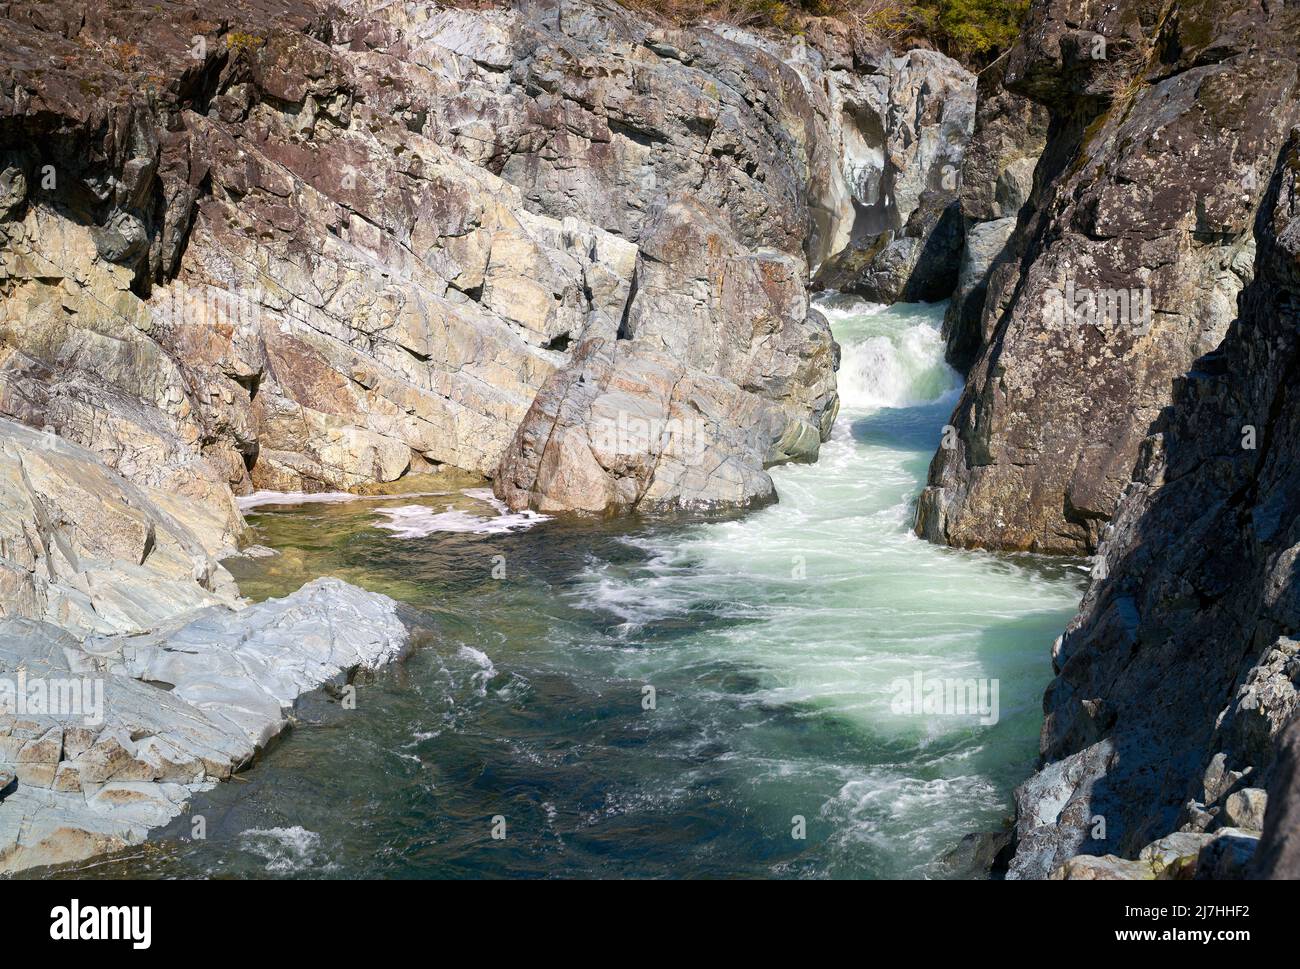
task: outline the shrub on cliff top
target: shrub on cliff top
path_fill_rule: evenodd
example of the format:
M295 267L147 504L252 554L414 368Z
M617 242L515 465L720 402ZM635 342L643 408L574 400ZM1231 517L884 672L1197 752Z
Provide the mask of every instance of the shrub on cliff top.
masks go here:
M622 0L635 9L651 11L679 23L713 20L746 27L769 28L799 34L808 16L829 17L840 20L864 40L894 44L919 37L969 66L981 67L1007 49L1016 38L1028 6L1028 0Z

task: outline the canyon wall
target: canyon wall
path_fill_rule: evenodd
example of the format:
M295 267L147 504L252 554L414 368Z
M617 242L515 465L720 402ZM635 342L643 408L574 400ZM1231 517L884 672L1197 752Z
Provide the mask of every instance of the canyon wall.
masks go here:
M1296 115L1295 10L1283 5L1154 3L1082 4L1063 0L1033 5L1020 40L1005 60L1005 88L1046 106L1052 119L1036 174L1036 195L1008 243L1016 257L991 282L979 325L980 336L963 345L980 348L951 422L958 431L952 447L937 452L917 511L917 532L953 546L1075 554L1094 552L1154 420L1172 400L1173 381L1221 341L1236 313L1236 296L1252 276L1254 218L1277 153Z
M985 311L986 302L1002 303L1010 294L1026 233L1014 231L1021 222L1027 222L1038 203L1034 190L1034 172L1045 145L1049 118L1046 107L1006 89L1004 65L994 63L979 74L976 112L971 140L964 155L959 184L963 245L951 300L945 313L944 328L949 363L966 373L993 337L984 325L994 326L1002 310Z
M30 3L9 8L0 100L3 357L0 361L0 414L89 447L133 481L224 508L210 544L233 546L240 524L225 491L349 488L447 464L501 479L497 491L514 506L611 510L639 505L744 504L772 496L767 465L814 458L836 412L834 342L803 292L808 270L850 240L857 226L906 214L952 148L931 78L965 74L939 54L858 53L841 27L815 21L806 40L775 42L729 28L677 30L656 26L612 3L529 3L477 11L421 4L169 3L150 11L123 4ZM554 399L577 379L601 390L557 414ZM676 457L700 454L707 473L685 476Z
M1220 878L1293 872L1294 750L1278 742L1297 711L1297 501L1295 374L1300 314L1299 103L1300 16L1294 6L1246 3L1093 5L1042 0L1032 6L1022 38L1005 60L1001 87L983 76L976 131L966 161L967 253L981 227L995 236L979 287L960 285L947 319L950 359L974 362L954 416L955 446L937 451L915 524L923 537L963 547L1096 555L1090 585L1078 615L1053 649L1054 679L1046 692L1040 768L1019 790L1011 876L1019 878ZM986 204L1000 181L972 176L1000 143L1026 159L1040 152L1034 115L1045 108L1050 118L1032 183L1013 220Z
M801 36L768 37L718 24L676 30L605 0L531 0L495 7L301 0L165 0L152 4L65 2L0 4L0 513L0 674L30 669L106 682L108 714L92 728L51 712L0 716L0 871L76 859L136 842L182 809L187 796L245 766L285 723L298 694L399 656L413 623L390 600L338 583L314 583L278 603L249 606L220 562L249 540L235 494L359 489L447 465L486 476L509 506L599 512L750 505L774 499L769 465L815 458L835 419L837 347L805 291L810 272L860 235L905 221L965 139L943 116L951 90L973 92L974 78L941 54L867 49L836 21L809 19Z
M1300 404L1295 383L1300 366L1300 128L1273 160L1254 234L1257 250L1254 279L1241 295L1240 313L1220 347L1201 357L1177 383L1174 398L1142 445L1141 460L1107 533L1081 610L1052 653L1057 676L1047 691L1042 741L1045 766L1017 792L1019 847L1010 871L1022 877L1045 876L1075 853L1134 857L1146 844L1175 831L1194 836L1234 825L1237 801L1259 801L1276 758L1277 739L1298 710L1300 591L1295 568L1300 549ZM1282 799L1268 811L1288 810Z

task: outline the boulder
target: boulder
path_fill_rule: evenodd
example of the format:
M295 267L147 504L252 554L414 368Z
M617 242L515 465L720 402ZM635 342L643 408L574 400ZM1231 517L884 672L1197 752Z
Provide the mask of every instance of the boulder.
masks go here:
M1255 832L1262 831L1267 808L1267 792L1258 788L1245 788L1234 792L1225 798L1223 816L1228 826Z
M748 251L724 224L699 203L677 202L664 207L643 239L633 298L622 321L594 321L569 363L542 387L497 471L495 493L513 509L610 511L709 509L745 506L773 499L773 488L765 467L790 460L813 460L830 430L838 402L834 386L835 346L824 318L807 307L799 265L793 258L766 250ZM715 290L710 280L726 281Z
M1068 860L1048 876L1050 880L1236 880L1246 877L1257 846L1259 834L1227 827L1213 834L1177 833L1152 843L1142 850L1135 861L1112 855L1079 855Z

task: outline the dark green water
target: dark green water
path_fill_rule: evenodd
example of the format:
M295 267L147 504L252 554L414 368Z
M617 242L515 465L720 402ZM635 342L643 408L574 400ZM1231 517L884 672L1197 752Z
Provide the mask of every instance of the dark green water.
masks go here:
M951 874L936 861L968 831L998 827L1010 812L1010 791L1032 768L1051 645L1076 605L1084 577L1076 564L952 551L920 542L910 534L911 507L949 411L955 378L943 365L936 326L943 307L897 307L881 312L860 307L830 311L845 352L840 379L844 405L835 436L816 465L776 469L779 505L726 520L678 522L555 520L493 532L494 509L471 494L264 507L249 515L263 542L282 551L276 558L234 563L244 592L256 598L285 593L318 574L334 574L401 599L424 614L429 640L405 662L360 685L355 711L319 695L304 700L295 729L240 778L195 798L191 809L207 821L206 840L191 839L192 817L180 818L146 846L70 874L149 877L913 877ZM898 679L916 676L996 678L1000 691L997 723L962 714L913 716L892 707ZM396 507L409 538L384 529ZM645 709L645 687L655 688L654 709Z

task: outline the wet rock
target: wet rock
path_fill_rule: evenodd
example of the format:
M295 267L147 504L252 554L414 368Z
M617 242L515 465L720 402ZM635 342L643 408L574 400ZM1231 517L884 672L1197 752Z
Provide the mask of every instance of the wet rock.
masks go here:
M264 558L273 557L279 554L275 549L260 545L250 545L240 550L240 556L248 558Z
M186 809L189 798L250 764L259 750L285 728L297 697L322 685L344 683L358 670L374 670L402 655L410 639L393 600L332 579L317 579L290 596L239 609L216 605L179 619L148 635L92 636L83 644L51 624L23 619L0 619L0 676L12 678L22 669L27 683L72 684L66 694L83 700L72 708L0 717L0 772L22 779L0 804L0 872L77 861L136 843Z
M958 845L941 858L940 863L951 878L979 879L998 878L1004 876L1013 848L1012 832L1008 830L992 832L974 832L963 836Z

